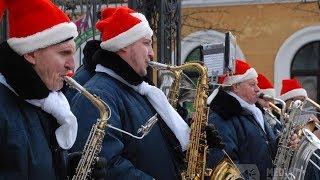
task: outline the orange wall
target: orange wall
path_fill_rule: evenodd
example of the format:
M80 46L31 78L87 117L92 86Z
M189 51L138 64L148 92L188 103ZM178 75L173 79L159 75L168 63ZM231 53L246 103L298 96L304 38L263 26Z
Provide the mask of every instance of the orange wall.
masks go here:
M228 6L220 7L182 8L182 39L192 33L198 31L210 29L222 32L231 31L237 36L237 41L247 60L257 71L262 73L272 80L273 80L274 68L274 61L278 50L287 38L300 29L312 25L319 24L320 20L320 10L316 1L313 3L292 3L270 4L248 5Z

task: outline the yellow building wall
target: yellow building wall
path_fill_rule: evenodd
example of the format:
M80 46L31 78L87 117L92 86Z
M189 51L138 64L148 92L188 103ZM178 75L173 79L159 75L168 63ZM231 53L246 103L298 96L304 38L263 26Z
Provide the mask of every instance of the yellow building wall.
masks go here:
M285 41L288 38L297 31L308 26L320 24L320 10L317 2L312 3L292 3L270 4L242 5L218 7L208 7L186 8L182 8L182 39L190 34L194 32L210 29L221 32L231 31L237 38L237 42L245 56L247 61L251 66L255 67L257 71L264 74L273 82L274 68L274 61L277 54L278 50Z

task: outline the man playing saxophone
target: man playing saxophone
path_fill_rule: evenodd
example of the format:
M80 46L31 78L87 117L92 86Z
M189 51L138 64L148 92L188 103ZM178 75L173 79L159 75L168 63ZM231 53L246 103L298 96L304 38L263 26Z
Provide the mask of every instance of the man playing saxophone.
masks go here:
M42 179L57 180L62 180L67 179L67 151L74 144L77 134L77 119L70 110L69 104L66 98L60 90L63 85L63 78L69 70L74 69L74 54L76 49L74 39L78 34L76 25L57 7L50 0L31 0L27 1L21 0L0 0L1 9L4 2L8 10L9 30L10 28L9 39L0 44L0 137L0 179L31 179L38 180ZM69 159L75 160L76 155ZM98 175L93 178L99 178Z
M254 177L262 179L266 179L272 175L271 171L273 167L272 161L277 148L276 138L271 128L267 125L262 113L255 105L258 99L258 94L260 90L257 84L257 74L254 68L252 68L246 63L240 60L236 60L235 74L228 76L224 79L224 83L232 86L220 90L209 106L213 112L209 115L209 122L215 125L225 144L225 150L236 164L240 164L239 168L243 170L247 170L250 174L242 171L242 175L247 179ZM213 166L218 163L222 156L221 150L217 149L211 149L209 156L209 163ZM296 135L293 135L291 144L295 146L298 142Z
M153 58L154 54L152 47L152 31L144 15L124 8L118 8L112 16L99 21L96 26L102 35L102 39L101 48L94 54L93 59L97 64L95 75L85 84L85 88L92 93L98 96L110 106L111 116L107 123L132 134L136 134L139 127L147 122L150 117L157 113L160 115L158 123L155 124L147 136L140 140L135 139L112 129L107 129L106 134L103 141L101 153L108 161L108 169L106 179L180 179L179 166L179 160L178 156L182 156L181 152L187 148L189 137L189 127L185 122L174 110L169 104L164 94L157 88L146 83L143 79L147 72L148 61ZM85 98L78 93L71 102L73 111L79 122L79 134L73 150L77 151L82 149L85 143L92 124L95 122L99 115L95 107Z

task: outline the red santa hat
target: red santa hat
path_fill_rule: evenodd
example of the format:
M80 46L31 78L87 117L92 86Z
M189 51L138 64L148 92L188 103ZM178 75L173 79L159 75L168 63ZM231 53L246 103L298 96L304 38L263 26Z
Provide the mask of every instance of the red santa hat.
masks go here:
M236 62L235 73L232 75L226 77L224 81L225 85L226 84L232 85L238 83L243 82L250 79L257 78L258 76L258 75L254 68L250 67L250 65L245 62L240 60L236 60Z
M258 74L257 81L258 79L258 86L260 89L260 93L262 93L268 95L272 97L275 97L275 90L273 86L269 80L262 74Z
M300 96L308 97L307 94L306 90L302 88L298 81L295 79L284 79L282 82L282 86L280 98L281 99L284 101L295 97Z
M144 37L149 38L153 35L153 31L150 27L148 22L143 14L134 12L134 11L128 8L118 8L113 14L112 16L106 19L103 19L97 22L96 27L101 33L102 39L101 48L110 51L115 52L123 48L128 46L133 43Z
M134 13L135 12L131 9L127 7L123 6L119 7L108 7L102 8L101 13L101 18L99 19L103 20L106 19L110 17L114 14L117 9L122 9L126 10L130 13Z
M49 0L6 0L9 13L9 30L10 28L8 43L11 48L16 52L21 55L43 48L45 48L51 45L57 44L66 40L77 37L78 34L76 25L70 21L63 11L62 11Z

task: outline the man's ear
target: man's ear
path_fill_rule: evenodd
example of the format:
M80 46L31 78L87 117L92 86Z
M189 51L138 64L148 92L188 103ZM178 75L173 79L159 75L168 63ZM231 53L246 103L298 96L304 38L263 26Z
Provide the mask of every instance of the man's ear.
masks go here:
M237 82L235 85L234 83L231 87L232 91L237 92L239 91L239 84Z
M33 52L31 52L23 55L26 60L30 63L34 65L36 64L35 55L35 53Z

